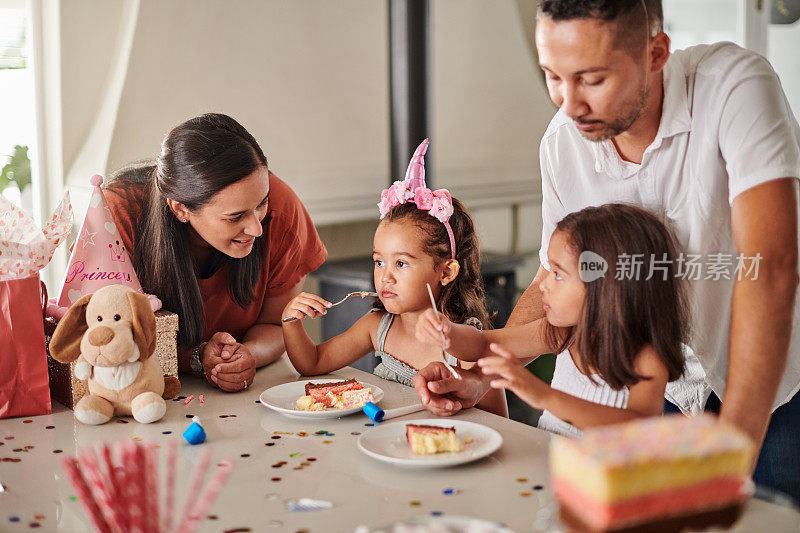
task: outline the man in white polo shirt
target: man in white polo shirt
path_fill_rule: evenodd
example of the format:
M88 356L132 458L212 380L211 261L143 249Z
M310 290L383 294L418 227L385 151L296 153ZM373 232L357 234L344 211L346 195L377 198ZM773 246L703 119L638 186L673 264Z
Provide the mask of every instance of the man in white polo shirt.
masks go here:
M559 108L540 144L543 201L542 267L518 303L508 324L526 323L544 316L538 284L548 269L546 253L552 231L561 217L588 206L614 202L634 203L666 216L683 247L693 313L691 346L702 365L691 366L684 384L695 383L687 397L708 398L705 407L743 429L762 449L753 475L757 484L779 490L800 501L800 398L800 349L797 305L798 265L798 216L797 179L800 175L800 131L774 71L764 58L728 42L669 53L669 39L662 29L661 0L543 0L537 20L536 43L550 98ZM488 387L488 380L475 369L460 381L449 379L441 364L423 368L414 383L424 404L436 414L450 414L473 403ZM649 258L643 258L642 273L646 275ZM609 264L609 276L619 265Z

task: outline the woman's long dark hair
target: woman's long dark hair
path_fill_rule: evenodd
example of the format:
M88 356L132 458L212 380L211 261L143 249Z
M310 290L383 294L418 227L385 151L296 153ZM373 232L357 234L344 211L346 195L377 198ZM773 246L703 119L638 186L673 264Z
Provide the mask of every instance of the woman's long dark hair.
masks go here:
M461 202L452 198L454 211L448 221L453 232L456 249L456 258L460 267L459 273L453 281L442 287L438 301L439 310L455 323L463 323L471 317L478 318L485 330L491 327L489 314L487 310L480 268L480 249L473 221ZM410 202L393 207L380 223L387 223L409 219L422 231L424 249L433 257L436 266L451 259L450 241L444 224L432 216L429 211L418 209L414 203ZM381 310L385 310L381 301L377 300L373 307Z
M200 344L203 334L204 311L202 298L197 281L196 268L189 247L188 225L180 222L167 205L168 198L181 203L193 211L208 203L213 196L228 186L253 173L260 166L267 167L267 160L257 142L245 128L232 118L223 114L209 113L189 120L172 129L162 142L160 155L155 162L134 163L112 174L108 189L131 199L126 190L131 183L149 187L149 198L142 207L142 218L134 223L138 228L132 260L144 291L157 295L162 300L164 308L179 314L181 321L178 337L180 345L189 347ZM240 259L225 256L229 269L229 290L235 302L244 308L255 299L254 290L263 269L267 232L256 238L251 253Z
M575 343L584 370L593 369L615 390L634 384L644 378L635 371L634 363L637 355L646 344L651 345L668 370L670 382L683 375L685 364L682 345L689 337L689 311L685 285L676 275L678 248L674 235L658 217L641 208L624 204L607 204L599 207L590 207L568 215L557 224L555 231L563 232L577 256L588 250L602 257L609 264L605 276L585 283L586 294L579 324L569 328L557 328L548 324L548 337L560 352ZM617 259L640 257L643 263L639 276L616 276ZM664 270L650 270L651 263Z

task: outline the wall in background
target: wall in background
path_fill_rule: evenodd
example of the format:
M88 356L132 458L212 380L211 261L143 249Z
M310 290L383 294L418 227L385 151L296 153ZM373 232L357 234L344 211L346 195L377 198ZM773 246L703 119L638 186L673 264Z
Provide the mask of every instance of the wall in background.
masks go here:
M389 181L388 19L386 2L359 0L284 2L277 0L174 0L166 3L158 0L66 0L44 4L44 49L59 49L58 60L45 71L47 96L52 103L45 123L62 142L48 153L51 168L50 189L70 187L78 222L88 200L87 180L94 172L106 175L127 162L156 156L162 136L173 126L194 115L210 111L226 112L241 121L258 139L276 173L290 183L308 207L334 258L370 253L379 192ZM437 187L449 187L474 212L485 248L498 252L535 252L540 242L538 143L554 110L548 98L530 45L535 1L432 0L432 146L428 160ZM512 206L518 206L519 232L512 232Z

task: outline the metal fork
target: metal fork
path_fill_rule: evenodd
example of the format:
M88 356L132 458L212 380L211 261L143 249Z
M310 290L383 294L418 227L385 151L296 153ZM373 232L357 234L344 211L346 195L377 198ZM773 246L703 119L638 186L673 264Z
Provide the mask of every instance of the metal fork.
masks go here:
M353 297L358 296L362 298L369 297L378 297L378 293L370 291L355 291L347 294L340 300L332 304L330 308L332 308L340 304ZM288 317L281 321L286 322L297 320L297 317Z

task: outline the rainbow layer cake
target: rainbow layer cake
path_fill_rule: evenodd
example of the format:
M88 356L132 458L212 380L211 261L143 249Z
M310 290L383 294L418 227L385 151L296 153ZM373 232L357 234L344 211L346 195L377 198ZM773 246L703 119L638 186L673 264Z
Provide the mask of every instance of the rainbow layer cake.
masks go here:
M353 378L345 381L324 383L305 383L305 395L299 398L296 403L297 408L301 410L318 411L329 409L346 409L356 407L361 407L368 402L374 401L371 388L366 388Z
M454 427L443 427L427 425L406 424L406 435L408 443L413 453L418 454L433 454L447 452L459 452L463 450L463 444L457 436Z
M555 438L551 445L551 469L553 489L561 505L562 518L576 528L591 531L652 530L657 527L672 524L665 531L678 531L687 524L693 527L729 526L739 517L742 505L748 496L747 484L754 448L749 438L733 426L719 422L712 416L687 417L677 415L646 419L629 423L586 430L580 439Z

